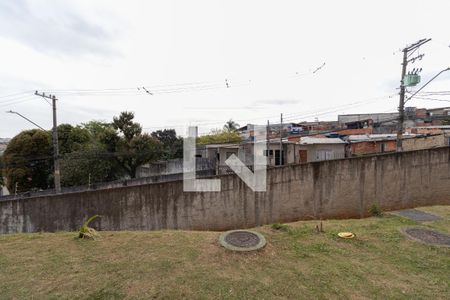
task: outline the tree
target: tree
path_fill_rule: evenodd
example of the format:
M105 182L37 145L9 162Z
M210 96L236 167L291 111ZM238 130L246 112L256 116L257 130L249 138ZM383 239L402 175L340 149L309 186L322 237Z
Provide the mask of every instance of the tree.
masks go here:
M116 180L122 177L124 173L110 152L108 152L108 148L104 141L108 141L108 135L117 135L111 124L94 121L75 127L66 124L58 126L58 133L61 132L60 145L62 156L60 161L61 177L61 182L63 186L73 186L86 185L92 183Z
M224 126L223 129L228 132L234 132L239 128L239 124L236 123L236 122L231 119L227 121Z
M134 117L134 113L130 112L122 112L119 117L114 117L112 126L116 129L117 136L111 135L107 137L109 140L107 145L115 154L115 158L124 171L132 178L136 178L137 168L142 165L156 160L160 158L162 153L161 149L162 145L158 140L147 134L142 134L142 128L140 124L133 121Z
M77 186L90 184L100 182L105 182L119 179L124 174L119 167L117 162L109 155L104 146L98 143L87 143L82 149L66 154L60 162L62 186Z
M176 131L173 129L165 129L163 130L158 130L151 133L152 137L160 141L162 145L162 159L168 159L183 158L183 139L176 135Z
M79 126L73 126L69 124L62 124L58 126L58 137L59 153L62 154L70 153L82 149L84 145L90 142L91 140L90 132L86 129Z
M21 132L12 139L8 145L3 155L4 169L4 174L7 180L7 187L10 192L14 192L17 184L17 192L23 192L33 189L45 189L52 185L51 181L49 180L53 164L51 140L51 133L36 129Z
M212 132L207 135L202 136L197 139L197 143L200 145L214 144L229 143L238 143L242 141L242 137L240 135L237 131L217 130L213 130Z

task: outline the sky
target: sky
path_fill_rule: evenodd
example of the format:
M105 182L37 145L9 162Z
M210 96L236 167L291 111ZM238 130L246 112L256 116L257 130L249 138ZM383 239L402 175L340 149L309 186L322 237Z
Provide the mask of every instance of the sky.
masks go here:
M416 54L425 54L422 60L411 63L410 68L422 68L422 84L450 65L450 17L450 2L446 0L410 1L311 1L263 0L191 1L45 0L0 0L0 137L12 137L23 130L36 127L8 110L17 111L42 127L50 129L52 125L52 108L43 98L33 95L35 90L57 95L58 123L78 124L92 120L110 121L122 111L134 111L137 120L147 132L165 128L175 128L180 136L185 134L187 126L198 125L201 135L221 126L230 118L242 125L249 123L263 124L279 122L281 112L286 123L308 120L336 120L338 114L396 111L398 104L398 88L401 74L402 48L423 38L433 38L430 42L420 48ZM428 85L424 91L450 91L450 72L446 72ZM450 106L449 102L412 99L407 106L426 107Z

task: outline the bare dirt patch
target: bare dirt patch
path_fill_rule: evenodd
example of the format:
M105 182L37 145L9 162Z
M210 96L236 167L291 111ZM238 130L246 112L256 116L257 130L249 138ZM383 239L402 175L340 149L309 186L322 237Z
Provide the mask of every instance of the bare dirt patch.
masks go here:
M413 227L411 228L407 228L402 231L409 237L413 239L430 245L445 246L450 247L450 236L446 234L435 231L430 229Z

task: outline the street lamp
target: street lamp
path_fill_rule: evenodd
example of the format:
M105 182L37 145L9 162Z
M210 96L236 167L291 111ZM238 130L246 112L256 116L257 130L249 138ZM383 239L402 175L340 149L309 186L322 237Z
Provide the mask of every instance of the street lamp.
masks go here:
M11 110L5 112L7 113L16 114L29 122L41 129L45 131L45 129L40 126L26 117L19 113Z

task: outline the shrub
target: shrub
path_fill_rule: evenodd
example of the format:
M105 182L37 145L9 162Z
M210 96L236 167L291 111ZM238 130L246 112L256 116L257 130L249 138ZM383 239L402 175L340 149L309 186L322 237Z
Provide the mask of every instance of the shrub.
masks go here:
M286 232L289 231L290 227L288 225L277 223L275 223L271 225L271 227L272 229Z
M382 217L383 214L381 209L378 205L374 204L369 208L369 210L368 211L371 216L378 217Z

